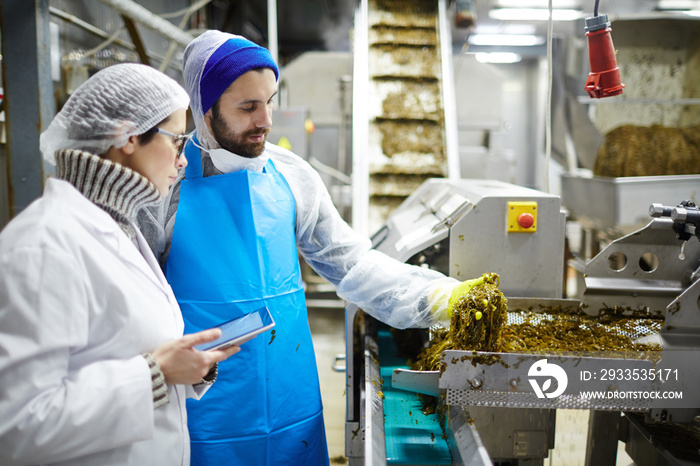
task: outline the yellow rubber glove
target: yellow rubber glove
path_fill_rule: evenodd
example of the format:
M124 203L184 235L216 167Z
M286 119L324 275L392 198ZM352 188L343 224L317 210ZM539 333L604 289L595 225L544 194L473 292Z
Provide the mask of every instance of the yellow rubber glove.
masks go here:
M486 277L485 275L478 278L455 283L455 280L449 278L449 283L442 282L438 284L434 290L429 293L429 300L431 307L431 312L436 322L446 328L450 326L454 306L460 298L468 293L474 287L485 283Z
M459 299L471 291L475 286L485 284L487 276L483 274L481 277L464 281L458 285L453 289L449 299L448 306L448 312L450 319L453 312L454 306Z

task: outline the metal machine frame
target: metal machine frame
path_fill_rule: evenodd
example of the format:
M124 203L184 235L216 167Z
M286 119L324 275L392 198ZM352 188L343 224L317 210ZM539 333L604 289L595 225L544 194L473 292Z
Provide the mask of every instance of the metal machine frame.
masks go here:
M432 268L459 279L473 278L489 271L497 272L501 277L501 289L509 296L525 293L543 299L560 298L563 287L565 215L556 196L494 180L464 180L430 179L423 184L396 209L384 225L373 237L373 244L376 249L401 261ZM384 445L384 423L377 362L377 347L372 331L373 319L351 304L346 310L346 365L347 387L346 454L352 464L386 464ZM535 456L544 457L553 444L554 410L537 409L513 409L499 416L504 421L500 427L495 425L490 443L497 444L499 438L508 438L516 430L524 436L519 443L522 461ZM460 405L448 408L447 430L452 433L449 443L456 464L469 457L465 464L491 464L482 441L476 433L469 412ZM536 228L525 232L516 230L508 221L511 206L535 208ZM512 456L512 452L503 451L503 459Z
M660 332L656 336L663 350L652 354L611 355L591 354L526 354L447 351L443 354L443 370L435 372L396 370L392 376L391 386L419 393L442 395L450 413L445 423L455 464L491 464L487 454L505 459L508 454L495 450L507 441L484 447L494 435L502 435L501 420L514 429L506 436L530 435L513 444L511 459L522 453L523 464L540 464L553 444L554 414L557 408L592 410L592 424L604 418L604 413L641 413L650 424L694 424L700 417L700 372L694 357L700 349L700 250L696 226L700 221L700 211L691 203L674 207L652 206L649 213L655 217L643 228L612 242L586 265L583 301L560 299L563 270L564 217L558 197L495 181L433 179L426 182L397 209L373 238L376 249L405 262L434 268L457 278L470 278L490 270L501 274L501 289L509 299L509 309L554 307L582 309L592 316L604 310L632 317L639 314L666 317ZM347 388L346 452L352 464L386 464L378 350L372 331L376 321L351 304L346 310ZM602 369L676 371L683 376L672 383L660 380L632 381L570 380L570 388L582 391L644 391L675 390L683 393L683 401L675 402L636 399L592 400L571 395L545 399L539 398L533 385L527 383L527 368L544 357L554 358L561 367L596 373ZM537 204L537 232L526 233L508 231L508 206L530 202ZM499 409L498 422L491 423L497 434L490 433L482 440L474 429L464 428L464 421ZM626 432L637 433L645 429L636 418L630 418ZM641 434L629 439L632 450L646 437ZM527 412L528 424L517 424L520 411ZM517 450L518 445L540 445L526 452ZM540 460L531 457L541 451Z

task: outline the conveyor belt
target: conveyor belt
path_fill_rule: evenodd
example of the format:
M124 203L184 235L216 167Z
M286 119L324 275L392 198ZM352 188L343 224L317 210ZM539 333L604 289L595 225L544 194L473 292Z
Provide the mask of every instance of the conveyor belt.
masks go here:
M367 223L367 233L372 234L382 225L390 213L428 178L447 177L452 170L449 153L456 152L456 129L451 69L450 59L451 45L448 39L446 51L442 49L448 27L439 25L444 22L444 2L437 0L367 0L364 21L356 21L356 34L363 36L355 44L355 60L363 62L364 66L355 65L354 88L355 97L353 129L354 165L353 175L355 188L353 223L360 231L364 229L360 223ZM363 199L367 210L356 199Z
M407 369L406 359L397 356L394 340L389 330L385 328L378 331L379 361L381 369L384 417L385 421L384 427L385 431L387 464L400 465L404 464L419 465L449 465L454 464L437 414L424 414L423 409L423 404L416 393L398 389L392 387L392 376L394 369L401 368Z

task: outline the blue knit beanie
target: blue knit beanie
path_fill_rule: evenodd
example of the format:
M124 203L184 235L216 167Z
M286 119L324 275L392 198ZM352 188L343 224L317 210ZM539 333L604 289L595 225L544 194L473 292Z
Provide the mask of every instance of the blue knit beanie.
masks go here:
M224 42L210 57L206 63L202 75L200 87L201 91L202 113L206 113L226 90L238 77L251 70L262 67L272 69L279 80L279 70L270 53L267 49L258 45L251 41L240 36L232 36L234 37Z

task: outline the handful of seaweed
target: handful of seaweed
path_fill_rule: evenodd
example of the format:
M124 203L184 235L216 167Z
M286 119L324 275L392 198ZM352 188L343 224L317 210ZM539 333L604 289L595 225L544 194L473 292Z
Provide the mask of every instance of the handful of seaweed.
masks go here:
M507 300L499 288L499 276L495 273L487 273L478 278L470 281L471 288L454 303L450 328L435 331L429 346L418 355L417 360L411 367L415 370L439 370L443 351L450 349L498 352L501 346L501 329L506 321L507 309Z

